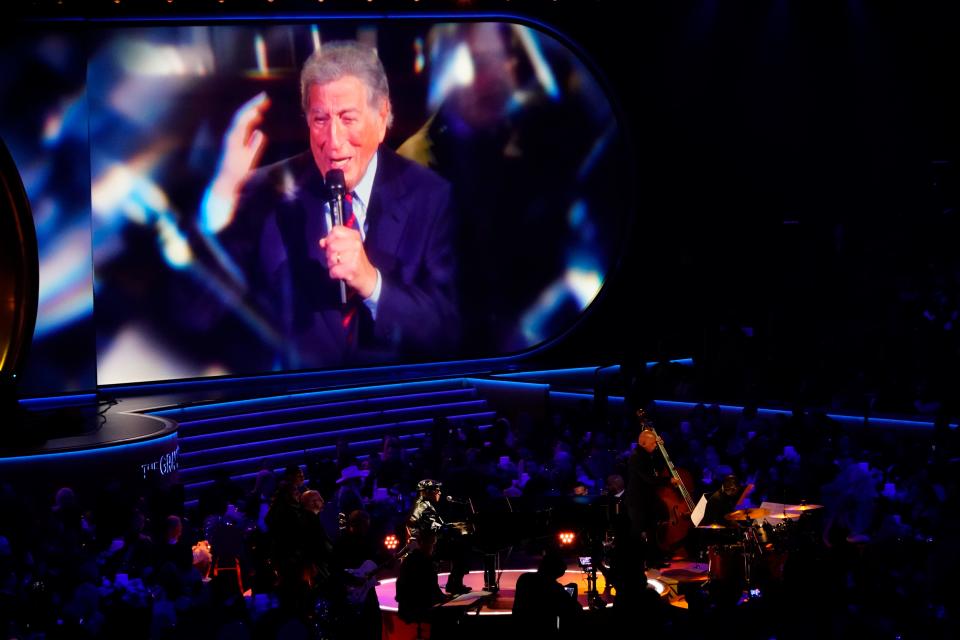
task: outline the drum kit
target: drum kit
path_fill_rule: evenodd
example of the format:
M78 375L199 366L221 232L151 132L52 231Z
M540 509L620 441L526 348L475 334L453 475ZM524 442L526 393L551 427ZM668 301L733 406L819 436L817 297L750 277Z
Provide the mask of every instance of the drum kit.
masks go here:
M779 581L783 579L784 566L790 553L795 550L799 529L809 513L822 508L822 505L802 503L795 505L779 505L775 511L768 508L751 508L734 511L724 516L726 524L703 525L698 527L708 539L712 538L713 544L707 545L708 571L711 581L726 582L744 582L749 592L758 578Z

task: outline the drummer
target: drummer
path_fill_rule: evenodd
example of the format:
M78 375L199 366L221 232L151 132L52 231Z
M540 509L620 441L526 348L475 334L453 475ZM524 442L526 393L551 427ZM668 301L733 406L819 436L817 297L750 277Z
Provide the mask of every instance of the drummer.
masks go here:
M731 474L724 477L720 488L708 497L704 517L699 526L715 524L724 525L728 524L724 517L735 510L744 493L743 489L735 476Z

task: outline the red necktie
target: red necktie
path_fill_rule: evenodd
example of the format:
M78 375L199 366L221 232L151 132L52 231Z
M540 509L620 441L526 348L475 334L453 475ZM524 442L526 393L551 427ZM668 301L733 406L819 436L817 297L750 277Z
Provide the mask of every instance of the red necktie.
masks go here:
M345 331L346 343L349 345L355 344L359 317L358 318L359 306L363 303L355 289L348 289L347 301L342 310L342 325ZM343 205L343 210L344 226L359 232L359 224L352 206L353 192L345 194Z
M355 230L360 231L359 225L353 209L352 202L354 195L352 191L344 195L343 210L344 226Z

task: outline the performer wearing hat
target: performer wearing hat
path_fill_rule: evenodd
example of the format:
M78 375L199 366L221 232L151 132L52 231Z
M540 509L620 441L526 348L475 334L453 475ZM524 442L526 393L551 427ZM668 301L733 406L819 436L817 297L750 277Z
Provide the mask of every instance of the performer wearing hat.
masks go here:
M361 470L355 465L350 465L343 469L340 477L337 481L338 488L335 496L335 500L338 513L349 514L356 510L364 510L364 505L361 493L361 487L364 480L369 474L369 470Z
M409 539L413 542L417 541L428 531L439 538L444 529L444 522L436 508L440 500L442 483L431 479L423 479L417 485L418 496L415 502L411 513L407 520L406 527ZM471 589L463 584L463 577L466 573L465 546L458 540L442 537L441 541L445 551L444 555L450 560L451 569L445 589L448 593L455 594L467 593Z

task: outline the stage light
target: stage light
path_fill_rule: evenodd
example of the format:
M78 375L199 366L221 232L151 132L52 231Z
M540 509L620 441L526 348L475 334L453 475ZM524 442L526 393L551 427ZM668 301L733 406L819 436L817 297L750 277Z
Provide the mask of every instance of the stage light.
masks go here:
M384 545L387 550L392 551L396 550L399 545L399 541L398 537L394 534L388 534L384 539Z
M558 533L558 541L561 546L571 546L575 542L576 538L576 534L571 531L562 531Z

